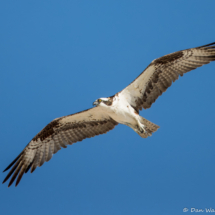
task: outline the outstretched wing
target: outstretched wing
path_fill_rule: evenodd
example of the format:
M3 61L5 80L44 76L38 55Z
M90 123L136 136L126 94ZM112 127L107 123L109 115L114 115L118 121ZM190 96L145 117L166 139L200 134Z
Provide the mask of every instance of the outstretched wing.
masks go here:
M9 183L8 187L12 184L18 175L16 186L18 185L24 173L27 173L31 167L31 173L39 166L43 165L44 161L49 161L56 152L62 148L60 147L66 148L68 144L70 145L78 141L82 141L83 139L93 137L97 135L105 133L113 129L118 123L111 118L104 112L102 111L100 107L95 107L78 113L55 119L51 122L35 136L18 156L4 171L6 171L13 166L13 167L8 174L4 180L3 183L7 181L12 174L13 175Z
M119 95L125 98L137 111L140 110L150 108L151 106L162 93L166 91L167 88L171 86L173 80L173 83L179 76L183 76L183 74L203 65L215 60L215 42L207 45L195 48L188 49L170 54L164 56L153 61L133 82L119 93Z

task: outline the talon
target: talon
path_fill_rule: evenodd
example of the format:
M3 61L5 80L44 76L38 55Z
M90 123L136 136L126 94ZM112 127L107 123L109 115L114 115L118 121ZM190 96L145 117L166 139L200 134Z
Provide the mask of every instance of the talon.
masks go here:
M145 128L145 125L141 125L139 128L140 133L146 133L144 134L148 133Z
M144 133L148 133L147 132L143 127Z

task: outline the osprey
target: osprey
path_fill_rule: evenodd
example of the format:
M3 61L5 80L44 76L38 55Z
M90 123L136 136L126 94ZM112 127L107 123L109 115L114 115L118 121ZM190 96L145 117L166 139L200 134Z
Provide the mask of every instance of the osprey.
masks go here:
M96 107L70 115L55 119L44 128L34 137L17 157L4 171L4 172L12 167L12 168L4 180L3 183L7 181L12 174L12 177L9 183L8 188L13 183L17 176L16 186L18 185L24 173L27 173L31 168L31 174L38 166L42 166L45 161L49 161L55 153L61 149L61 147L65 148L69 145L87 138L93 137L100 134L103 134L111 130L119 123L129 126L139 135L145 139L160 127L139 115L139 110L150 108L151 106L162 93L180 76L183 76L183 74L203 65L215 60L215 42L210 44L199 47L184 50L169 54L154 60L152 62L133 82L124 89L113 96L106 98L99 98L92 104Z

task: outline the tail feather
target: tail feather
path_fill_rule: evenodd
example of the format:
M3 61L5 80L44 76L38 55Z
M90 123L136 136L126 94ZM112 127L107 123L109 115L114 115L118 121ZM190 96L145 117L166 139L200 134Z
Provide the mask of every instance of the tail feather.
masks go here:
M142 117L139 118L141 119L139 119L142 125L143 124L145 127L145 131L146 129L147 133L139 133L138 131L138 133L141 137L146 138L149 136L151 136L153 132L156 132L158 128L160 128L159 126Z

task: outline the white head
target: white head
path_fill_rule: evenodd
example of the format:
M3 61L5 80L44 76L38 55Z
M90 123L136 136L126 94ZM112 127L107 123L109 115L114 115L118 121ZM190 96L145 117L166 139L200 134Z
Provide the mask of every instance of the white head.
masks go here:
M109 98L100 98L96 100L93 104L94 107L94 105L97 106L105 106L103 105L108 106L112 105L113 99L112 97L107 97Z

